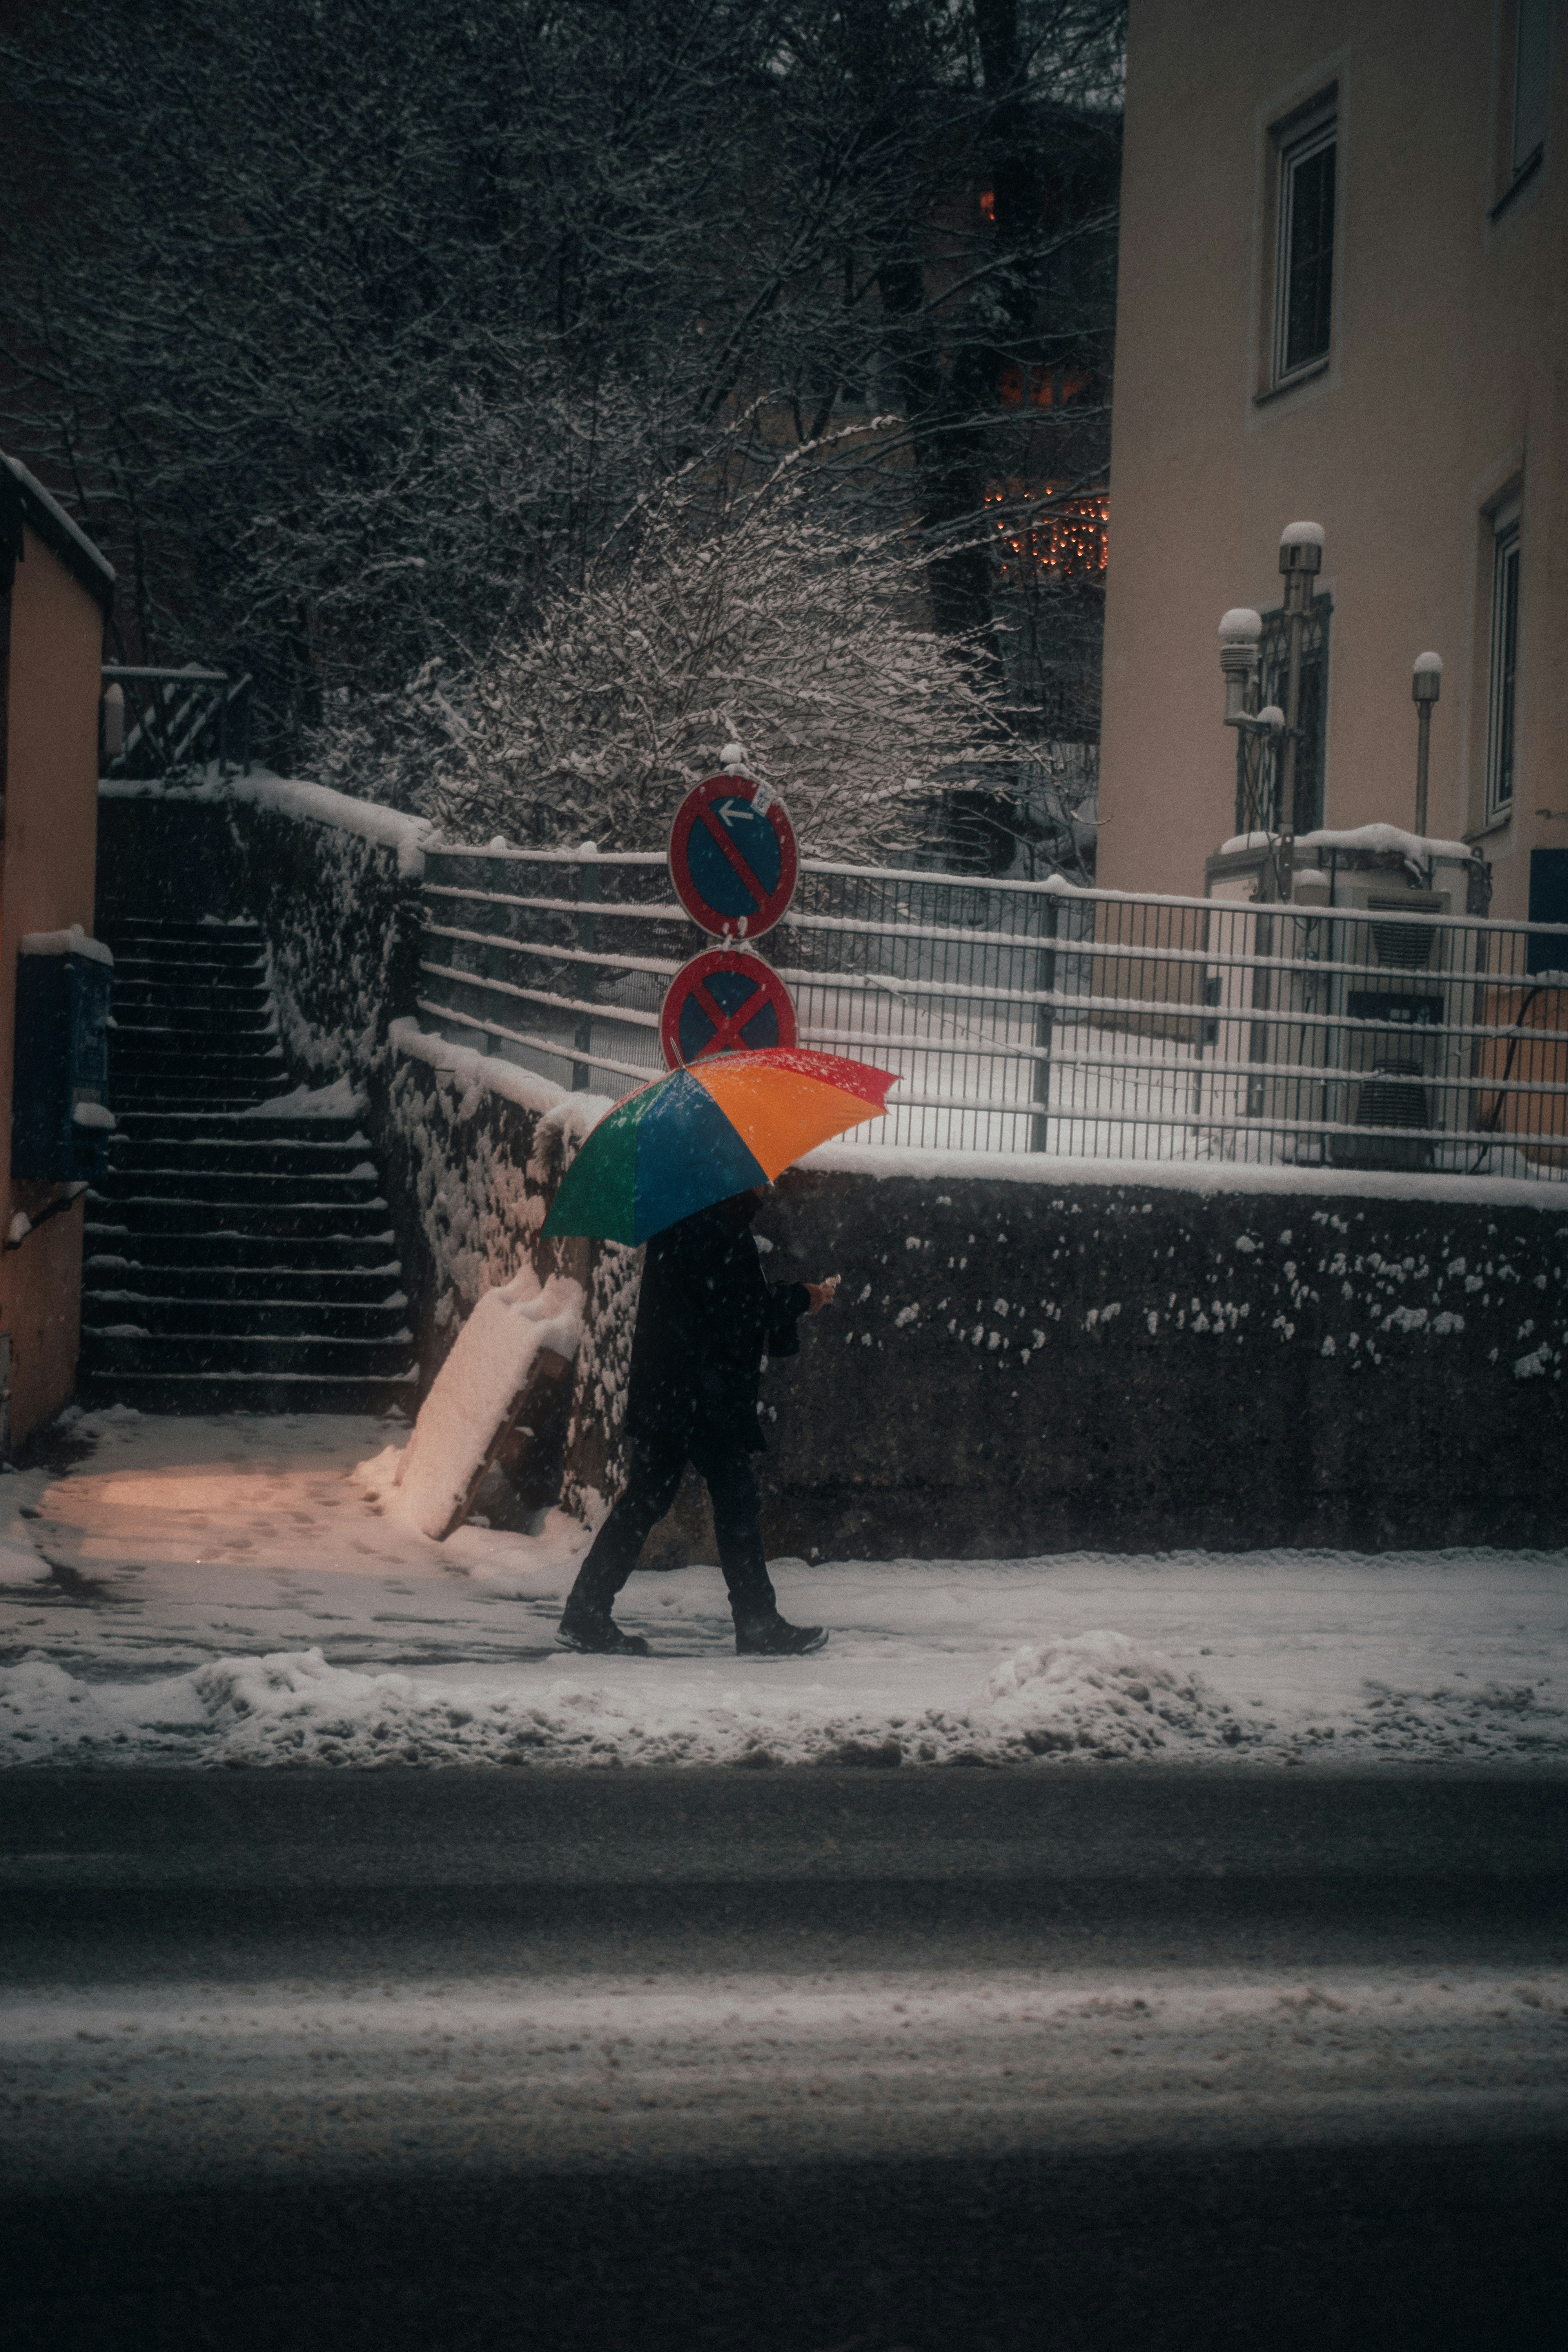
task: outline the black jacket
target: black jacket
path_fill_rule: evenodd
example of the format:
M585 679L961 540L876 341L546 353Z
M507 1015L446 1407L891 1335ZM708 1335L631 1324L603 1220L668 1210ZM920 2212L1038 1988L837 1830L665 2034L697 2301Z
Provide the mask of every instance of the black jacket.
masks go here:
M762 1358L798 1352L797 1323L811 1303L805 1285L767 1282L749 1225L757 1203L744 1195L715 1204L656 1235L647 1244L631 1356L626 1426L628 1436L646 1435L665 1443L763 1450L757 1409Z

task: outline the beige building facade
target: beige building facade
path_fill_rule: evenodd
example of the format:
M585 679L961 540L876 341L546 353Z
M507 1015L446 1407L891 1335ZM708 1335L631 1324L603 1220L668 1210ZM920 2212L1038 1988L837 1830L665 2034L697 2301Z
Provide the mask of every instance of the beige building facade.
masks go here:
M1429 648L1445 665L1433 722L1427 834L1472 843L1494 867L1493 915L1568 921L1568 7L1562 0L1303 0L1286 9L1228 0L1131 0L1113 432L1099 879L1110 888L1200 894L1207 856L1237 830L1237 737L1224 727L1216 625L1227 607L1279 608L1280 530L1300 519L1321 524L1325 547L1317 591L1322 647L1297 819L1339 828L1415 822L1416 731L1411 667Z

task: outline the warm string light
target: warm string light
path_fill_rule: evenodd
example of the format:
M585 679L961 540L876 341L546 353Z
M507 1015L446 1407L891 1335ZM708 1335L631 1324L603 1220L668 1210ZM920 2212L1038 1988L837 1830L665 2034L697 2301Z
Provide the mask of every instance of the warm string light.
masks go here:
M1036 365L1026 371L1021 363L1011 363L1002 368L999 382L1001 404L1013 408L1027 404L1040 408L1065 404L1081 395L1089 388L1090 377L1089 370Z
M1049 502L1058 497L1054 485L1047 483L1042 492L994 484L985 491L985 506L1004 509L992 518L1004 549L1000 566L1003 577L1019 583L1097 576L1106 570L1108 559L1109 497L1103 493L1079 493L1065 498L1037 520L1021 520L1016 509L1037 497Z

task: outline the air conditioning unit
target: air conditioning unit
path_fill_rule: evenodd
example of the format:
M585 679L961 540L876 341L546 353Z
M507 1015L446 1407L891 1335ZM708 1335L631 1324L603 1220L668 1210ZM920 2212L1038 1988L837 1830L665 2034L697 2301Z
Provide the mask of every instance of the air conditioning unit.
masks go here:
M1340 1167L1405 1171L1432 1167L1440 1134L1469 1126L1467 1041L1455 1034L1473 1020L1475 931L1442 921L1454 912L1450 891L1406 889L1391 877L1360 874L1342 877L1335 887L1325 961L1332 965L1329 1000L1336 1024L1326 1035L1323 1114L1330 1125L1329 1159Z

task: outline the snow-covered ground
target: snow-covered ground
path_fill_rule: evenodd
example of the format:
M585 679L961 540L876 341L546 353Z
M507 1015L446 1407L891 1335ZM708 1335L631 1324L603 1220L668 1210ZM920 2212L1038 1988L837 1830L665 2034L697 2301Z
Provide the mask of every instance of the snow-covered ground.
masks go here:
M585 1536L554 1512L526 1535L470 1525L441 1546L413 1527L390 1480L407 1425L334 1417L151 1418L120 1409L75 1420L63 1440L75 1459L0 1480L0 1761L220 1764L1013 1763L1033 1767L1126 1759L1279 1764L1391 1758L1568 1764L1568 1553L1070 1556L1005 1561L772 1564L785 1614L831 1627L826 1653L786 1664L734 1658L721 1580L711 1567L635 1578L616 1613L651 1640L651 1660L588 1660L555 1649L554 1627Z

